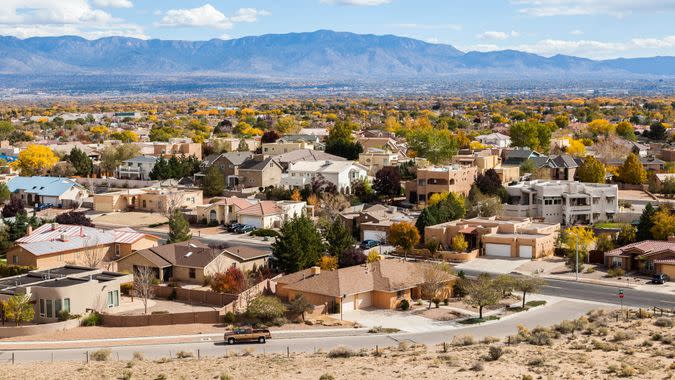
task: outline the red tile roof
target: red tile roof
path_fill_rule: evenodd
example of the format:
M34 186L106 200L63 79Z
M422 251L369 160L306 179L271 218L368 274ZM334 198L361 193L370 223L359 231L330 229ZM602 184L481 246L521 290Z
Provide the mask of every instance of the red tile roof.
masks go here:
M668 250L675 251L675 242L650 240L645 240L614 249L605 253L605 256L612 257L630 256L630 251L637 251L639 256L647 255Z

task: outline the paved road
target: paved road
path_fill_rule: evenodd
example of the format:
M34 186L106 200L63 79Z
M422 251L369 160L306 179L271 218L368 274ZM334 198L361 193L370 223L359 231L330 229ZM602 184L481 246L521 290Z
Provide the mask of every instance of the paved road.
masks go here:
M196 356L221 356L229 352L240 352L244 350L254 350L260 353L312 352L320 349L326 352L337 346L345 346L355 350L362 349L372 350L376 347L396 346L401 341L406 341L425 344L429 346L451 341L455 335L472 335L476 340L487 336L504 337L516 333L518 324L531 328L541 325L549 325L567 319L574 319L597 307L595 303L565 300L551 305L516 314L499 321L486 323L481 325L463 328L457 328L428 332L381 335L373 335L330 337L315 337L280 339L272 339L264 345L252 344L227 345L220 341L209 340L198 342L174 344L154 344L114 347L112 353L112 360L130 360L135 352L141 352L149 359L156 359L164 357L175 357L176 351L191 351ZM98 349L88 348L86 349L64 349L14 350L0 351L0 363L9 363L13 359L15 363L42 361L85 361L88 354Z

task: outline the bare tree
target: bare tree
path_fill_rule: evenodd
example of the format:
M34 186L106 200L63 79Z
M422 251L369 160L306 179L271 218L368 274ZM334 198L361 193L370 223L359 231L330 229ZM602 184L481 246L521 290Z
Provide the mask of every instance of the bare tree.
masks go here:
M164 195L166 200L163 206L163 211L165 216L170 219L176 209L180 209L184 203L185 197L185 193L176 188L169 188Z
M438 294L446 285L450 278L450 268L447 263L437 263L435 264L425 264L422 269L423 283L420 285L423 295L429 297L429 302L428 309L430 309L434 298L436 298Z
M344 195L340 194L334 194L326 192L321 195L321 207L326 217L332 221L342 211L350 205L349 201Z
M105 256L105 252L100 248L98 242L98 238L93 236L88 236L83 238L83 248L81 256L80 263L85 266L93 268L97 268L102 267L103 260Z
M148 300L154 296L154 282L156 278L154 272L153 268L148 267L144 266L140 266L135 268L133 287L134 294L138 297L141 297L144 305L144 313L147 314L147 304Z

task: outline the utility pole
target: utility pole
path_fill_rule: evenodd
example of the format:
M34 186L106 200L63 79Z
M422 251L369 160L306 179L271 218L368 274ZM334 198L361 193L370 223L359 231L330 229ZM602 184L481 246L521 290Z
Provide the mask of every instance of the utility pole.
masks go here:
M575 245L575 267L575 271L576 281L578 281L579 275L579 260L578 241L579 236L576 236Z

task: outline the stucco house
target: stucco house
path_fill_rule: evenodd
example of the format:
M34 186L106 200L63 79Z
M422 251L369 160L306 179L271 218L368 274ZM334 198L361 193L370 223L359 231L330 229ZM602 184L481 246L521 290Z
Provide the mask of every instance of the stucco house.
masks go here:
M126 190L104 193L94 195L94 210L101 212L120 212L133 210L163 213L170 209L193 209L198 205L203 204L203 197L202 190L196 189L186 189L159 187L154 188L150 188L130 189Z
M303 215L307 212L307 206L306 202L285 201L261 201L237 212L239 223L253 226L257 228L280 228L286 220L292 219L293 217Z
M50 223L41 226L33 231L29 230L27 235L15 241L14 245L9 248L6 255L8 265L30 266L39 269L47 269L65 265L98 266L105 268L114 267L113 262L117 258L126 256L137 250L152 247L158 245L159 237L135 231L129 228L123 228L107 230L76 225L64 225L56 223Z
M58 177L45 177L41 176L25 177L17 176L8 180L6 184L12 196L21 200L27 205L32 207L36 204L52 204L59 207L76 207L80 205L89 194L87 190L73 179Z
M277 187L280 183L283 170L280 164L271 157L255 157L252 159L247 160L240 165L238 171L239 179L238 181L240 185L246 188L264 188L272 186Z
M618 267L622 268L626 271L636 271L643 274L666 274L675 280L675 242L672 238L667 241L661 241L647 240L633 243L604 253L606 267Z
M417 170L417 176L416 180L407 181L405 185L406 198L412 203L426 203L433 194L452 192L468 195L471 188L476 179L478 168L474 166L463 166L456 164L448 166L437 166L422 168Z
M119 179L144 180L150 180L150 174L154 168L158 160L158 158L154 156L139 156L123 161L116 170L116 177Z
M48 270L34 271L24 274L0 279L0 301L4 301L16 294L24 294L29 295L35 311L34 322L39 323L57 322L61 311L65 311L73 315L83 315L91 310L102 311L117 308L120 304L120 284L133 282L133 275L106 271L100 269L70 265L66 265Z
M296 188L300 189L310 185L315 178L321 176L328 182L336 186L339 192L347 194L351 194L351 186L353 181L366 179L368 176L368 169L361 164L350 161L327 161L302 161L291 164L288 169L286 174L282 176L281 185L282 187L291 189Z
M499 133L492 133L485 135L480 135L475 137L475 140L480 142L481 144L494 146L500 148L505 148L511 146L511 139L509 136Z
M368 264L360 265L329 271L323 271L317 266L284 276L277 280L276 289L276 295L289 301L301 294L309 302L315 305L315 312L331 313L341 310L345 312L371 307L382 309L396 309L402 300L418 299L422 296L420 287L425 281L425 271L428 267L424 264L408 262L395 259L387 259ZM435 297L446 298L452 296L452 286L456 280L455 276L446 272L444 282L445 286Z
M240 181L239 168L244 162L250 159L255 155L251 152L231 152L227 153L217 154L207 156L201 164L202 172L194 174L195 182L199 182L204 175L205 170L212 166L216 166L222 173L225 178L226 186L230 187L234 187L238 186Z
M214 198L212 203L200 205L197 205L195 209L198 221L206 221L206 223L215 224L213 223L223 224L227 224L238 220L238 215L239 211L247 208L257 202L257 200L254 202L248 199L231 196L233 197Z
M366 208L361 205L351 207L345 210L339 215L341 220L347 229L356 237L361 240L372 240L386 242L388 237L390 227L393 223L404 221L414 223L414 218L402 212L395 206L387 206L379 204L375 204Z

